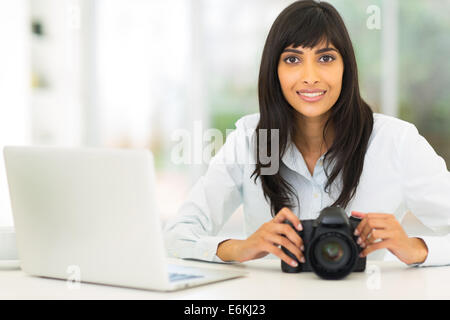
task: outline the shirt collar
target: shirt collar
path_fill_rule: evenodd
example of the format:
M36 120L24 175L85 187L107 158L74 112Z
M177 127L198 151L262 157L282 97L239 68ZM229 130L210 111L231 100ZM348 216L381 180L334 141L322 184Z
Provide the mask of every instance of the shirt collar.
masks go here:
M288 133L288 137L287 141L286 150L281 160L288 168L300 174L309 180L312 178L305 161L303 156L296 146L294 142L292 141L290 133ZM324 155L323 155L317 160L323 163ZM323 164L321 167L321 172L323 169ZM316 175L316 171L315 169L314 175Z

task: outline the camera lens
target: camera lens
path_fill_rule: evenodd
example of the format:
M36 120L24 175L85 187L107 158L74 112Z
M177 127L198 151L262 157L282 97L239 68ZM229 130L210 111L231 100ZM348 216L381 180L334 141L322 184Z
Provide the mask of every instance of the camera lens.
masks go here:
M321 277L327 279L339 279L344 277L352 271L357 259L357 249L350 238L343 234L338 232L329 232L322 235L312 241L309 254L311 265L314 272Z
M331 241L322 245L321 250L322 258L328 262L333 263L335 263L341 260L344 255L344 251L341 245L341 244L336 241Z
M344 239L340 238L334 234L323 238L315 244L314 251L315 260L322 268L333 272L340 269L345 266L350 258L351 249Z

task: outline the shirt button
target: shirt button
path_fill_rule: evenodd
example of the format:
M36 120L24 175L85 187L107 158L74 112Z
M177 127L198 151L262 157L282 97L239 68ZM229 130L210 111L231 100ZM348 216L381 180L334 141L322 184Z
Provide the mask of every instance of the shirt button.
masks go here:
M314 198L318 198L319 197L318 193L315 193L314 196Z
M206 250L203 255L205 257L209 256L208 255L208 252Z

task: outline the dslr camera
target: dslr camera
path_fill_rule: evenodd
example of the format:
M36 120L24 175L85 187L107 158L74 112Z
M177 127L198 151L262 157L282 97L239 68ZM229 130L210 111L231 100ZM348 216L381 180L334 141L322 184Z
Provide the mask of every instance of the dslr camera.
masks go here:
M283 251L298 263L298 267L293 267L281 260L281 268L283 272L290 273L308 272L313 271L320 277L324 279L342 279L352 272L364 272L366 264L366 258L360 258L359 253L363 250L356 242L358 237L353 234L361 219L353 217L348 218L344 210L339 207L327 207L322 210L318 218L314 220L302 220L303 231L297 231L287 219L285 223L289 224L298 234L302 238L304 245L304 251L305 263L300 263L295 256L285 248L281 247Z

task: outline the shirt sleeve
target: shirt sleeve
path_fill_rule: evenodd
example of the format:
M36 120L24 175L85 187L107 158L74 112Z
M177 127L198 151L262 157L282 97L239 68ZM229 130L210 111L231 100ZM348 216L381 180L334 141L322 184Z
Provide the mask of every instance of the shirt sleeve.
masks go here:
M245 130L240 126L238 121L236 125L237 129L228 134L226 141L217 154L211 159L207 171L194 185L190 191L187 198L178 210L176 217L167 223L164 229L165 245L169 256L181 258L187 258L218 262L223 262L216 254L219 243L229 238L217 236L222 227L242 202L243 157L247 154Z
M404 134L399 147L399 157L400 161L399 166L401 174L402 186L403 193L406 206L422 223L433 231L436 234L432 236L417 236L423 239L428 249L428 255L425 261L421 264L415 264L412 266L437 266L450 264L450 175L445 162L434 150L424 137L420 135L415 125L409 124Z

